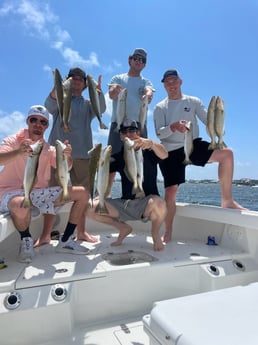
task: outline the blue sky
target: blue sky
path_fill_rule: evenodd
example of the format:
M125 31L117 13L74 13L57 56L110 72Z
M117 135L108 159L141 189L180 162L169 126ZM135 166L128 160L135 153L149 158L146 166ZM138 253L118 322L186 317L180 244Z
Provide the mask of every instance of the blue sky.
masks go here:
M127 58L136 47L144 47L148 53L148 62L142 74L152 81L156 90L153 100L149 108L148 125L149 137L157 140L153 127L152 115L155 104L167 96L160 80L165 70L172 68L178 69L183 80L182 93L199 96L207 107L212 95L220 95L226 102L226 120L224 141L234 150L235 164L234 178L258 178L258 159L256 151L258 147L258 43L258 0L144 0L140 1L110 0L75 0L71 1L47 0L1 0L0 5L0 31L1 47L0 70L0 117L1 121L0 140L23 127L28 108L34 104L43 104L45 99L53 85L52 69L58 68L63 76L67 74L70 67L80 66L97 79L98 75L102 75L102 89L106 95L108 88L107 85L114 74L128 72ZM217 164L211 164L204 168L187 166L187 178L200 179L208 178L217 180ZM98 123L95 119L92 125L94 141L106 144L108 131L99 129ZM103 115L104 122L109 126L111 115L111 104L107 96L107 110ZM204 125L200 124L202 138L208 139ZM88 98L88 90L83 95Z

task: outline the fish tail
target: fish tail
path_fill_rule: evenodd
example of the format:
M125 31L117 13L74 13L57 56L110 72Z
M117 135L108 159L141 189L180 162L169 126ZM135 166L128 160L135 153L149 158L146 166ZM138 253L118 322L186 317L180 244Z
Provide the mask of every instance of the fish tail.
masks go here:
M100 122L100 128L103 129L108 129L108 128L101 120Z
M69 132L70 134L71 130L68 125L64 125L64 133L68 134Z
M61 200L66 202L69 201L70 201L70 196L67 190L66 192L63 191L61 196Z
M30 208L31 206L31 202L29 198L25 197L22 203L21 202L21 207L24 208Z
M102 204L99 202L96 207L95 209L95 213L102 214L109 214L109 212L106 206L105 202Z
M192 164L192 161L189 159L185 159L183 162L184 165L187 165Z
M145 194L143 190L138 190L138 192L137 192L135 197L138 198L146 197L145 196Z
M208 150L212 150L216 149L216 147L217 145L213 143L210 143L208 147Z

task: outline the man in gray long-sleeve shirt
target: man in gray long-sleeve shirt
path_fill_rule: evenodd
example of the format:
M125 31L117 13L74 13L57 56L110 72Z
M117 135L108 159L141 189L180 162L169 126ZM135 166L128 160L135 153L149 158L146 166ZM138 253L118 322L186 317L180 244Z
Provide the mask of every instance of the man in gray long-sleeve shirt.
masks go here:
M209 150L209 142L202 140L199 135L198 119L206 125L207 121L207 111L199 98L182 94L181 89L182 81L176 69L172 69L165 72L161 81L166 89L168 97L157 104L154 110L154 120L156 133L168 152L169 157L160 162L160 168L164 178L165 194L165 198L167 206L167 216L165 221L166 229L163 241L167 242L171 241L173 220L176 212L176 196L179 185L185 182L185 166L184 161L185 157L184 148L185 132L188 130L187 125L190 120L192 124L193 140L193 150L189 157L193 165L204 166L208 163L214 162L218 162L218 173L222 195L221 206L225 208L245 209L232 199L232 183L234 162L232 149L226 148Z
M86 75L85 71L78 67L70 69L68 76L72 78L72 90L71 113L69 123L70 132L66 134L61 124L62 122L58 107L55 88L52 89L45 102L46 107L53 117L53 124L48 141L51 145L55 145L57 139L63 141L68 140L72 147L73 166L70 172L71 180L73 186L81 185L85 187L86 191L89 192L89 162L90 158L88 152L93 146L91 123L92 119L97 115L94 112L90 101L86 99L82 96L82 92L86 89L87 85ZM98 240L85 231L85 220L87 207L85 207L85 213L77 227L77 239L91 242L95 242ZM45 227L37 245L41 245L50 242L50 233L54 223L54 218L50 216L47 228ZM101 91L99 95L101 114L106 110L106 105L104 95ZM98 80L97 89L101 90L101 75Z

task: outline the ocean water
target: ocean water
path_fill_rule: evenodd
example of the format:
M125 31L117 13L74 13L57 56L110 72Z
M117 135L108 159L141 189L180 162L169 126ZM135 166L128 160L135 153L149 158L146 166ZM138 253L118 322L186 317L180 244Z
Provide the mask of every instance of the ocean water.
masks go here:
M221 198L220 185L217 183L185 183L179 186L179 190L177 196L177 201L181 202L219 206L221 205ZM243 206L251 210L258 211L258 186L254 187L241 185L233 185L232 188L233 198L239 203ZM112 188L112 197L120 197L121 195L120 181L115 181ZM158 182L158 186L161 197L164 197L164 191L163 182Z

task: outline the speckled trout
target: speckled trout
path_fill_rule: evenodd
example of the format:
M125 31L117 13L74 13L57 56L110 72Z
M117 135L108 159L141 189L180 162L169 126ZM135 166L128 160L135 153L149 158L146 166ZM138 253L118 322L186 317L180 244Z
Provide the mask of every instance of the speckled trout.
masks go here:
M21 206L25 208L28 208L32 206L32 204L30 198L30 193L32 190L37 180L37 172L39 161L40 154L42 150L43 146L43 142L39 140L35 143L30 145L32 149L32 151L31 155L27 157L27 159L25 169L23 182L23 186L25 194L24 200Z
M142 98L140 110L139 117L140 127L141 132L143 132L144 126L146 122L148 110L148 96L146 95L145 94Z
M89 190L91 198L92 200L94 197L94 186L96 173L98 168L99 160L102 148L102 144L101 143L97 143L88 153L90 155L89 170Z
M97 117L101 129L105 129L109 128L102 122L102 116L100 108L100 104L99 97L100 90L97 89L97 84L94 80L92 76L88 74L87 76L87 80L89 95L90 100L93 110Z
M66 147L66 145L59 140L56 140L56 146L55 144L56 150L56 179L58 183L62 188L63 192L62 190L61 200L66 202L70 200L69 192L68 191L68 187L70 183L70 178L68 166L67 158L63 153L63 152Z
M216 96L212 96L212 97L209 104L207 112L207 122L206 129L207 133L211 139L211 142L209 146L208 147L209 150L214 150L216 147L216 141L215 122L215 106L217 97Z
M63 104L62 125L65 133L69 133L71 130L69 126L69 123L71 114L71 110L72 90L72 77L70 77L63 82Z
M58 69L57 68L53 71L54 77L54 82L56 98L59 111L59 113L62 120L63 118L63 83L61 75Z
M110 159L112 150L112 146L108 145L103 149L101 151L100 157L98 165L97 178L97 182L96 187L99 199L99 203L96 207L95 212L101 214L107 214L109 213L105 203L105 198L108 187L109 177L109 173Z
M118 96L117 102L116 117L117 127L117 131L119 131L122 123L126 118L126 107L127 89L125 88L121 90Z
M184 143L184 148L185 158L183 162L185 165L192 164L192 161L190 160L190 156L193 150L193 126L191 121L188 121L185 126L187 130L186 130L185 134Z
M225 117L224 106L224 102L221 97L218 96L216 100L215 109L215 117L214 126L216 134L218 138L216 148L221 149L222 149L227 146L226 145L223 140L224 132L225 134L224 125Z

